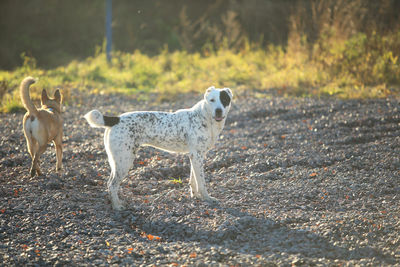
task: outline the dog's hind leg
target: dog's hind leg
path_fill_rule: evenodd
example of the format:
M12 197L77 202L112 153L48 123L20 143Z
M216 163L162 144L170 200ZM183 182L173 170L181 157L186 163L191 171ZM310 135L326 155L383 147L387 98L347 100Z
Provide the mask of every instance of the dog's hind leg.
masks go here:
M31 177L34 177L36 173L35 161L35 157L36 153L39 149L38 143L33 139L28 139L27 137L28 151L31 157L31 164L30 173Z
M108 190L109 192L112 205L114 210L123 210L124 206L121 200L119 199L118 194L121 182L125 179L133 163L133 156L127 156L123 158L118 156L114 157L112 161L110 161L110 156L109 158L111 169L112 169L110 177L107 183ZM133 155L133 153L130 154Z
M27 143L28 151L32 159L34 159L33 158L35 154L38 149L38 145L36 141L36 140L33 139L31 134L26 132L25 131L25 136Z
M133 164L134 155L138 147L121 143L121 139L115 140L111 140L112 137L110 137L111 133L106 130L105 137L105 144L109 162L111 169L111 174L107 184L111 202L113 209L118 210L123 210L124 206L121 200L119 199L118 194L121 182L125 179L129 171Z
M38 147L38 143L33 139L31 135L30 136L26 134L25 136L26 138L27 143L28 151L31 157L32 162L31 163L31 167L30 172L32 177L35 175L36 171L34 167L34 159L36 152L39 148Z
M32 178L35 174L35 171L39 176L43 174L42 173L40 169L40 157L44 152L46 150L47 144L45 144L40 146L34 155L34 156L32 160L31 172L31 176Z
M38 145L37 141L33 138L31 130L31 125L27 124L27 123L24 118L23 127L23 129L27 144L28 151L32 160L31 165L30 173L32 177L36 174L36 170L34 167L34 163L33 165L35 155L38 150Z

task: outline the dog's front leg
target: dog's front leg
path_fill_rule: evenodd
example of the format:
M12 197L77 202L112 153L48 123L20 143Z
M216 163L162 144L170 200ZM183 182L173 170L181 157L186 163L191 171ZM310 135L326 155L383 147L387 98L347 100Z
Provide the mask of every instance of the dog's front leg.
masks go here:
M198 191L198 186L194 175L193 165L191 165L190 180L189 179L190 189L191 197L200 197Z
M191 196L197 197L206 201L214 202L218 200L210 196L209 195L206 188L205 184L204 165L204 153L203 153L196 151L190 153L191 169L190 183L191 189Z
M61 171L62 165L62 153L63 155L62 148L62 136L57 136L53 142L55 146L56 152L56 171L59 172Z

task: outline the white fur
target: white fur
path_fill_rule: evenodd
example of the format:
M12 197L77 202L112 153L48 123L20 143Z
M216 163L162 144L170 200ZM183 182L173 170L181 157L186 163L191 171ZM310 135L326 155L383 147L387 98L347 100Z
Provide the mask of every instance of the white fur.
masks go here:
M84 117L92 127L99 128L104 126L104 122L103 115L99 112L101 111L95 110L93 110L91 111L85 115L84 116Z
M108 183L108 187L113 208L119 210L124 208L118 196L118 191L120 184L127 175L133 163L136 150L141 146L152 146L166 151L178 153L188 153L191 164L190 180L191 196L210 201L215 199L209 196L205 187L204 170L203 165L206 152L213 146L224 126L227 115L231 105L232 93L229 88L219 89L211 87L206 91L203 99L190 109L183 109L172 113L160 112L131 112L120 115L118 124L112 125L106 125L104 117L98 110L92 110L84 116L92 127L105 127L104 137L105 147L111 168L111 174Z

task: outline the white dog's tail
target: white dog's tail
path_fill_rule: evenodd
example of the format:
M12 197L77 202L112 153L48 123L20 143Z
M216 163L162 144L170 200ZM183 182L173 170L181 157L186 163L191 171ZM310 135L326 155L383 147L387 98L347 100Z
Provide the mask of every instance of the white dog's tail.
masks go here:
M110 116L106 116L101 113L101 112L97 110L93 110L89 112L83 117L87 120L91 127L101 128L110 127L111 127L119 123L120 119L119 117Z

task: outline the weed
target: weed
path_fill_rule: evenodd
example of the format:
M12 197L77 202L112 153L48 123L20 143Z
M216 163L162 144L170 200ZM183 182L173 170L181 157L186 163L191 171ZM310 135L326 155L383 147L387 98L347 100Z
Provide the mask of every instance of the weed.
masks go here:
M158 55L150 57L138 51L132 53L114 52L111 64L107 64L106 57L100 46L95 55L83 61L73 61L68 65L48 70L39 69L36 65L36 60L23 54L24 65L12 72L0 71L0 88L3 95L1 105L3 111L16 110L11 106L17 106L18 98L17 89L21 80L28 75L38 77L39 81L34 87L31 94L33 98L37 97L40 88L66 88L64 102L71 103L71 88L92 93L116 93L132 94L143 99L150 93L157 93L159 100L170 100L181 94L191 92L202 93L208 86L230 87L238 91L242 90L273 91L284 96L333 96L343 98L360 98L385 97L389 95L398 94L398 90L391 89L400 85L400 67L399 63L400 39L400 32L385 35L357 33L347 38L340 38L334 29L326 29L317 41L309 43L306 37L293 34L290 38L287 47L269 45L267 48L248 43L237 53L226 45L216 49L207 44L202 53L190 53L183 51L169 52L167 47Z
M181 178L180 177L176 179L177 178L173 178L171 177L170 181L174 184L182 184L183 182Z

